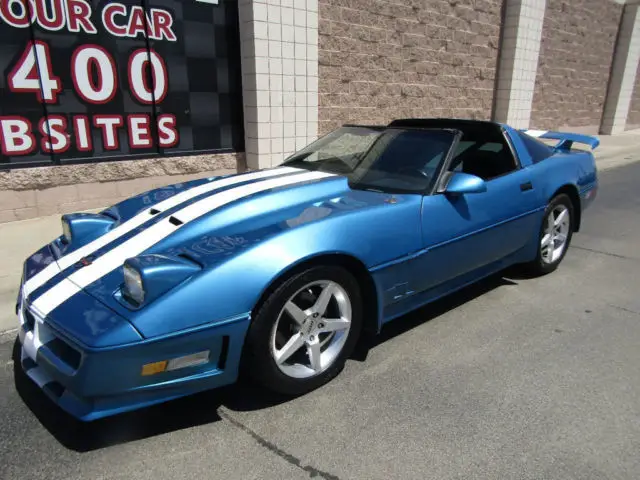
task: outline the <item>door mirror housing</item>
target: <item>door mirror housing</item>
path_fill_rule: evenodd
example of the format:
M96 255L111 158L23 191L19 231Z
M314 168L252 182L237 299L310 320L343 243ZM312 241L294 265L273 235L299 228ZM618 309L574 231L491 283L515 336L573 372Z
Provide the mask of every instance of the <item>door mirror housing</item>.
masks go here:
M463 194L480 193L487 191L486 183L483 179L477 176L460 172L456 172L451 175L444 192L450 194L459 195Z

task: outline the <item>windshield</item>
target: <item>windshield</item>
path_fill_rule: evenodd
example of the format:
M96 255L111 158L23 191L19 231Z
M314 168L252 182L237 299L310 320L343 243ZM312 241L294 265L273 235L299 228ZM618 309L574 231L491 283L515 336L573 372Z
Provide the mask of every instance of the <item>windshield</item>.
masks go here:
M339 128L286 159L285 165L340 174L348 177L351 187L387 191L413 193L424 193L432 188L444 160L455 139L456 132L451 130L438 130L356 126Z

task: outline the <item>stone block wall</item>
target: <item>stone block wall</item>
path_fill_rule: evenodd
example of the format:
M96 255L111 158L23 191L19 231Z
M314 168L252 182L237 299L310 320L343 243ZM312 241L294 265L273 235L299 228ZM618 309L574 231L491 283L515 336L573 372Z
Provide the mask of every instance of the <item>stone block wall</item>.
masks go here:
M153 159L96 163L88 164L17 169L6 171L0 171L0 223L56 214L106 207L133 195L162 186L202 177L236 172L244 169L244 154L226 154L179 157L164 157Z
M401 2L382 0L319 0L319 133L323 134L345 123L381 124L398 117L446 116L487 119L491 117L500 32L502 0L432 0Z
M540 54L534 93L530 126L537 129L570 129L597 134L601 120L616 39L623 7L618 3L602 0L547 0L547 4L543 26Z

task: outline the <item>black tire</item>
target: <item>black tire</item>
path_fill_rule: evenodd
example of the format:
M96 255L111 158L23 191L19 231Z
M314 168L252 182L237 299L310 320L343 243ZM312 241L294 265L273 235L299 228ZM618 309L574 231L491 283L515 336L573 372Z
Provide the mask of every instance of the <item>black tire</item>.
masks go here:
M311 391L323 385L332 379L342 370L347 359L353 351L362 328L362 300L360 288L355 278L343 268L336 266L316 266L294 275L283 281L264 301L257 309L247 335L243 351L243 371L255 381L270 390L284 395L300 395ZM293 378L280 371L271 353L270 345L272 329L287 301L297 292L308 284L319 280L329 280L337 283L346 291L351 303L352 314L351 323L347 338L341 351L327 369L309 378Z
M560 194L552 198L546 208L541 227L538 235L536 244L537 252L536 258L531 262L524 265L527 272L534 276L543 276L556 270L562 261L570 246L571 241L575 224L574 208L571 199L565 194ZM559 257L554 262L548 262L543 259L540 243L544 237L545 228L549 215L560 205L566 207L569 213L569 229L564 249Z

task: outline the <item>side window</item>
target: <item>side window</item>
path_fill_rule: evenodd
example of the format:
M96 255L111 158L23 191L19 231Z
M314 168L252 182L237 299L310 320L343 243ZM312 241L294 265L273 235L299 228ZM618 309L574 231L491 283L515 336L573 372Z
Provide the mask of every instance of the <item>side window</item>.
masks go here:
M500 143L494 142L489 142L480 146L479 151L489 151L498 153L502 151L505 147L505 145Z
M448 170L455 172L460 172L475 175L487 181L514 171L517 167L514 158L506 144L499 142L481 142L461 141L456 152Z
M461 140L458 144L454 153L448 170L454 172L462 172L462 156L467 150L477 148L477 142L465 140Z

